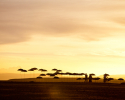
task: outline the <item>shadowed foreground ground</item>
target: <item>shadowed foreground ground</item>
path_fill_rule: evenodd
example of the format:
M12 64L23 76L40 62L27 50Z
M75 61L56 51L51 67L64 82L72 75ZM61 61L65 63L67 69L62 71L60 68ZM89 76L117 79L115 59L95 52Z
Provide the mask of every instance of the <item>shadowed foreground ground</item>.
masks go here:
M1 100L78 100L82 99L87 100L125 100L125 85L116 84L112 84L94 83L77 83L69 82L71 83L64 82L48 83L50 82L44 83L39 83L19 82L0 82L0 89L1 97L0 95Z

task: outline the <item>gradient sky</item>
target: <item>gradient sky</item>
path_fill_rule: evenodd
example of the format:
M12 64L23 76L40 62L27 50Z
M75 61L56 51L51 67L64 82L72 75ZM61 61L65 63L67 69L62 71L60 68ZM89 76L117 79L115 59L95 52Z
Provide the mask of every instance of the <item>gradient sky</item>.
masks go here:
M0 3L0 73L17 73L17 69L20 68L28 69L32 67L42 68L50 70L53 68L61 69L64 71L74 72L93 73L97 75L101 75L105 73L114 74L125 74L125 0L1 0Z

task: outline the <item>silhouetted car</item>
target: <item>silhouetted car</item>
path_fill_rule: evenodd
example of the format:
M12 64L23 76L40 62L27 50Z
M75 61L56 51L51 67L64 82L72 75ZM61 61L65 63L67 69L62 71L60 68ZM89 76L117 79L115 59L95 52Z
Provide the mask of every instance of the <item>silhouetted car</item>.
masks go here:
M54 79L59 79L59 77L55 76Z

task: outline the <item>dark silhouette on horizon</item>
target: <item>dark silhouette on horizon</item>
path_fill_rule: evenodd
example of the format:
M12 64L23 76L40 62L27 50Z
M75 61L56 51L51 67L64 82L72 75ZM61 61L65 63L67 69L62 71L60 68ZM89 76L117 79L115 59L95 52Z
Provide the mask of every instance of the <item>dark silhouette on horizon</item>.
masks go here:
M92 76L96 74L89 74L89 83L92 83L92 78L93 80Z
M59 70L55 68L51 70L56 72L50 73L48 73L44 74L46 73L42 73L37 77L35 78L40 79L42 79L44 75L45 76L49 75L49 76L54 78L52 79L59 79L58 75L67 76L68 79L68 76L66 75L73 76L77 79L75 80L86 80L83 82L87 82L92 83L92 80L95 80L95 82L101 78L97 77L95 78L91 77L96 75L92 73L93 74L89 74L89 78L87 74L88 73L75 73L67 72L63 73L62 70ZM114 80L114 78L108 78L109 74L106 74L106 72L103 76L103 82L105 83L109 81ZM36 70L43 72L47 72L47 70L45 69L40 69L38 70L38 68L34 68L36 67L29 69L28 71L35 71ZM25 76L25 72L28 72L26 71L28 70L25 70L21 68L16 71L20 71L20 75L22 71L23 73L24 71L24 78ZM125 80L122 78L117 79L121 81L121 82ZM83 79L82 76L85 75L85 76Z
M37 71L46 72L48 71L44 69L40 69ZM42 77L40 76L46 76L46 74L43 74L43 73L38 76Z
M122 78L117 79L122 82L123 81L125 80Z
M21 72L24 70L21 68L16 71L20 71L20 75L21 77Z
M21 69L16 70L18 71L22 71L24 69L19 68Z
M119 78L118 80L125 80L123 78Z
M104 79L103 81L105 84L107 80L108 82L108 76L110 75L105 73L104 75Z
M95 79L95 82L99 80L100 78L98 76L97 78L93 78L94 81Z
M59 79L59 77L55 76L54 79Z

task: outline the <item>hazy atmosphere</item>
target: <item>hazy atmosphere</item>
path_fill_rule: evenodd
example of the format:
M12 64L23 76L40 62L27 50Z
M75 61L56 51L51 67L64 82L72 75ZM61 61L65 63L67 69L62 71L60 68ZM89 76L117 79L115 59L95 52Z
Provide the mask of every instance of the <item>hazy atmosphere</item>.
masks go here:
M16 70L19 68L23 68L27 70L32 67L48 69L50 72L52 68L62 69L65 72L72 72L93 73L97 76L107 73L111 75L125 74L125 13L125 0L36 0L1 0L0 3L0 79L7 79L7 76L5 77L5 72L8 76L9 74L8 78L12 78L11 77L10 73L20 73Z

